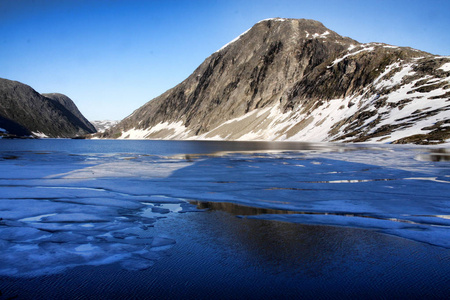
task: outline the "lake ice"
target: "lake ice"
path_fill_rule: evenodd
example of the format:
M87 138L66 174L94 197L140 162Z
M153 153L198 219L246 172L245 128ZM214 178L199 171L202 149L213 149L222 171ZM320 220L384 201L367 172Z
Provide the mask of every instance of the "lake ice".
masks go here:
M448 249L450 245L450 170L449 153L441 149L429 147L375 145L342 145L279 143L226 144L222 143L135 141L137 147L111 141L3 141L0 150L0 276L30 277L58 273L74 267L86 265L95 266L118 263L126 270L142 270L150 268L177 244L172 232L153 231L153 226L168 216L175 217L183 213L202 213L201 203L230 203L258 210L240 218L258 219L327 226L340 226L366 229Z

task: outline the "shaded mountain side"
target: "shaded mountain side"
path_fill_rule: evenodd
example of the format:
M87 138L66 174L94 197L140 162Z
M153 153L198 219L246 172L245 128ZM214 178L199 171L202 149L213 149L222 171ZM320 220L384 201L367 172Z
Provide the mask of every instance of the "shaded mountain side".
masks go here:
M5 136L12 137L10 136L16 137L27 136L31 136L32 132L26 128L19 124L15 122L0 116L0 136Z
M59 103L71 113L74 115L74 116L78 121L73 120L76 122L81 122L80 125L91 132L96 132L95 126L92 124L84 117L75 104L70 98L65 95L58 93L43 93L42 95Z
M64 101L54 100L41 95L29 86L18 82L0 78L0 118L3 128L10 134L21 136L33 134L38 136L57 137L73 137L96 132L93 126L84 118L70 99L65 96ZM67 108L66 103L69 105Z
M101 136L112 138L210 139L334 141L354 142L359 141L409 142L408 138L421 133L420 143L442 142L450 138L449 133L446 129L449 117L449 58L436 56L417 50L378 43L361 44L352 39L340 36L317 21L301 19L271 19L262 21L209 57L183 82L147 103Z

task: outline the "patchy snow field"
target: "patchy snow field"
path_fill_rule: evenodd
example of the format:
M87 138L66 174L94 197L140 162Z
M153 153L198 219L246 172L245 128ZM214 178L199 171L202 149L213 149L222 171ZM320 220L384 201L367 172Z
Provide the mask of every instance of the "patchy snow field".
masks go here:
M12 140L0 143L0 276L31 277L64 272L77 266L98 266L116 263L126 270L142 270L150 268L173 249L181 232L188 231L192 224L187 224L182 228L165 225L166 231L153 228L169 216L174 220L192 212L203 214L195 205L223 206L231 205L252 209L243 216L246 220L259 219L313 225L363 229L422 243L428 247L441 248L448 263L450 247L450 153L443 149L400 146L343 145L288 143L169 141Z

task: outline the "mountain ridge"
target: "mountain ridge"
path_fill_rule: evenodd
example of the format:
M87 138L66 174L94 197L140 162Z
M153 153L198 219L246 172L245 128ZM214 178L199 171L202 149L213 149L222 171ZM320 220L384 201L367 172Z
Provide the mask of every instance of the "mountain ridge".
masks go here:
M350 38L343 37L314 20L278 18L263 20L211 55L187 78L181 83L145 104L100 137L112 138L267 140L325 141L354 142L386 142L443 143L450 137L446 129L449 117L449 73L445 66L450 62L450 58L437 56L407 47L400 47L379 43L362 44ZM411 118L405 112L414 107Z
M41 94L35 91L32 87L17 81L0 78L0 124L3 134L7 132L9 136L28 137L50 137L54 138L59 137L68 138L82 136L96 132L95 128L84 117L70 98L62 94L55 93L49 94Z

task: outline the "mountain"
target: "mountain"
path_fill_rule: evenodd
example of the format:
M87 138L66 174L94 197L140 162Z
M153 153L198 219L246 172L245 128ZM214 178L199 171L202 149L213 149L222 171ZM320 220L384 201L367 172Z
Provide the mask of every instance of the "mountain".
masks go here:
M71 99L64 95L60 94L45 94L41 95L29 86L19 82L0 78L0 127L3 134L7 133L11 135L20 136L57 137L75 137L97 132L95 128L85 119Z
M450 136L450 57L437 56L418 50L379 43L362 44L350 38L342 37L315 20L275 18L262 21L210 56L184 81L144 105L101 136L113 138L186 139L267 140L418 143L423 144L446 142Z
M58 93L44 93L43 96L53 100L57 102L63 106L78 119L84 126L84 127L88 129L89 133L93 133L97 131L94 125L87 120L78 109L74 102L68 97L65 95Z
M99 132L103 132L119 123L119 121L115 120L95 120L89 122L94 126L98 133Z

